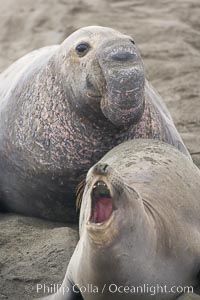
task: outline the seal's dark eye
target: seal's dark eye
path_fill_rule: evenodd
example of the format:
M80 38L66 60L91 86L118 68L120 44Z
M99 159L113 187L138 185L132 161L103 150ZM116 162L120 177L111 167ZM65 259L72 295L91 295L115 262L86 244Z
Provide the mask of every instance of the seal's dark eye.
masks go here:
M130 42L135 45L134 39L133 41L131 38Z
M88 51L90 48L89 44L85 43L79 43L81 44L77 45L75 49L77 54L80 56L84 56Z

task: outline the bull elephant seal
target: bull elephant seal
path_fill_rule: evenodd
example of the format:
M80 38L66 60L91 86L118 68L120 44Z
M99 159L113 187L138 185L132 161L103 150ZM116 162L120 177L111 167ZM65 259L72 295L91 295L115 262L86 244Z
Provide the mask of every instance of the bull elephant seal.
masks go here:
M44 299L65 300L74 300L78 299L91 300L116 300L120 299L143 300L168 300L177 299L180 293L188 291L200 284L198 276L200 268L200 171L192 162L172 146L157 140L142 140L138 139L126 142L114 148L99 161L88 173L80 214L80 239L69 264L64 281L58 293ZM78 289L83 293L78 295Z
M187 151L175 127L167 110L145 79L143 65L138 49L132 39L112 29L100 27L87 27L77 31L67 38L62 44L40 49L29 54L20 59L8 68L0 77L0 185L1 203L7 210L33 216L59 221L66 221L70 222L75 220L75 188L82 175L107 152L121 142L134 138L153 138L163 140L174 145L189 156Z

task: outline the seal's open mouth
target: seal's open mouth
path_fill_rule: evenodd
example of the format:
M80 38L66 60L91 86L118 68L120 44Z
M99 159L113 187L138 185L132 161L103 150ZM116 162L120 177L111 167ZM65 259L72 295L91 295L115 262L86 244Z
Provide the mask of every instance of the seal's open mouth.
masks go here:
M92 199L92 204L91 219L90 219L92 223L102 223L108 220L112 214L114 210L114 206L112 197L108 187L105 182L101 181L98 181L94 184L91 197Z

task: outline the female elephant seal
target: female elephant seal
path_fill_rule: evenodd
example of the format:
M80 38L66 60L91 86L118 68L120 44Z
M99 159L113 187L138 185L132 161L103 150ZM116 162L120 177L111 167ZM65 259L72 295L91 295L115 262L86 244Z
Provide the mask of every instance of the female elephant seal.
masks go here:
M1 165L0 176L1 205L11 211L61 221L73 221L75 216L75 188L82 175L108 151L118 144L126 140L134 138L153 138L163 140L174 145L187 155L189 155L179 135L167 110L145 79L143 65L139 52L134 42L131 38L112 29L100 27L87 27L77 31L70 36L60 45L43 48L33 52L20 59L7 69L0 77L0 161Z
M192 162L172 146L156 140L142 140L138 139L126 142L114 148L99 161L88 173L80 214L80 239L69 264L64 281L58 293L44 299L67 300L73 300L77 299L92 300L132 299L137 300L168 300L177 299L180 293L200 284L198 276L200 268L200 171ZM82 291L82 295L78 294L78 290Z

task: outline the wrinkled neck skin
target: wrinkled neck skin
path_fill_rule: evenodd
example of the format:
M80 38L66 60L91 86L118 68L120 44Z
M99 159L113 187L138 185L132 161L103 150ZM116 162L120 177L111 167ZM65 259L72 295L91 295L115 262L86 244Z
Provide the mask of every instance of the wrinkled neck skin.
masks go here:
M23 161L27 161L28 168L34 165L43 171L67 168L71 171L80 168L79 162L81 161L81 169L86 171L91 165L97 161L109 150L118 144L133 137L135 133L142 137L146 137L146 128L143 116L146 106L144 92L144 74L143 65L137 48L130 40L130 38L110 29L102 33L100 28L95 34L85 30L73 34L60 45L44 65L40 64L36 65L35 71L30 73L31 78L23 76L22 86L18 86L17 95L8 109L13 111L5 114L9 120L5 120L7 131L5 135L19 150L19 155ZM79 58L75 52L75 48L79 42L90 42L90 50L86 56ZM144 122L144 126L139 127L140 122ZM14 124L11 128L9 124Z
M5 126L5 139L17 146L12 150L11 146L6 152L8 153L15 151L12 155L17 155L17 149L19 149L19 155L28 168L34 165L36 169L49 170L62 170L67 167L69 170L84 169L85 164L85 171L111 148L117 145L111 143L120 143L128 133L124 134L124 129L119 130L99 112L98 116L92 109L85 112L80 113L82 108L78 107L69 101L73 99L73 94L68 92L63 82L63 75L60 69L60 64L63 64L62 57L58 50L51 58L46 66L33 74L31 74L31 81L27 77L24 83L22 79L22 88L18 87L18 97L13 99L5 109L10 111L2 114L2 119L6 118L1 126ZM112 141L114 136L117 141ZM66 82L69 78L66 75ZM9 125L14 123L14 126Z
M148 256L154 257L156 250L156 233L154 230L154 222L151 217L151 215L148 215L140 198L136 192L132 190L126 189L120 197L122 201L120 208L114 212L114 216L111 220L110 225L102 230L88 227L84 222L87 222L88 216L86 217L83 212L81 213L80 228L80 249L81 253L80 264L80 268L85 269L85 278L79 278L77 273L77 282L84 280L83 284L88 284L88 282L95 284L101 288L105 283L109 284L113 283L124 286L128 285L139 284L145 281L145 272L142 268L144 262ZM87 212L89 208L87 204L83 202L83 209ZM150 267L146 261L146 268ZM147 282L150 278L146 278ZM149 264L153 261L152 259Z

